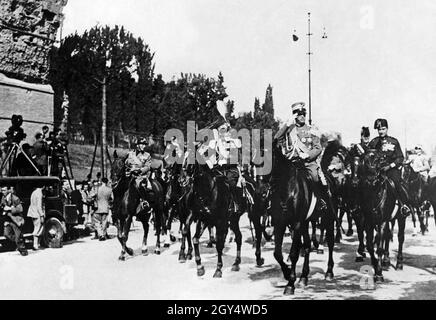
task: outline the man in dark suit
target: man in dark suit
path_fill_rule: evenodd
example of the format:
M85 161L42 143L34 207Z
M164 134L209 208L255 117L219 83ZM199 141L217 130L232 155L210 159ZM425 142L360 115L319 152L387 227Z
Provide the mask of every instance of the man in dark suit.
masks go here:
M22 236L22 228L24 224L23 209L21 201L13 192L11 188L3 187L1 190L2 194L2 198L0 204L3 214L3 215L7 215L7 219L4 224L4 235L7 239L16 244L18 250L22 256L27 256L28 253L25 247L24 240Z

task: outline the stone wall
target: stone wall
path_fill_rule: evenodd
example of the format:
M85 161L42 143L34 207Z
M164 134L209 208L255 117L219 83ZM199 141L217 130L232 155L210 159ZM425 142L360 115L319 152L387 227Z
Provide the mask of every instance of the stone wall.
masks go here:
M13 114L22 115L24 122L22 127L27 135L25 142L34 143L34 136L37 131L42 131L42 126L46 123L47 125L53 123L53 100L54 98L53 91L50 85L30 84L19 80L8 78L0 73L0 136L4 137L6 132L11 125L10 119ZM40 122L42 123L33 123L27 121ZM52 125L48 125L52 129Z
M62 23L63 19L62 11L68 0L0 0L0 71L10 77L35 83L47 83L49 53L56 39L57 32Z

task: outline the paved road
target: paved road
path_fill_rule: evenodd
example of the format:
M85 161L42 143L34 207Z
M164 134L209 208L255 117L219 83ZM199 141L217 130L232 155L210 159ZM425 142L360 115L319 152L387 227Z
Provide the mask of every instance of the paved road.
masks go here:
M384 272L385 282L374 289L365 289L360 286L362 277L361 268L369 264L369 259L362 263L354 263L357 241L355 236L344 238L341 244L336 245L334 254L335 266L335 280L327 283L324 278L327 255L311 254L311 268L309 284L305 289L298 286L294 297L283 297L282 292L286 283L276 262L273 257L273 245L267 242L263 248L265 264L262 268L255 267L254 251L247 220L245 216L241 222L244 239L240 272L232 272L230 268L235 256L235 243L227 243L225 250L223 279L213 279L213 275L216 263L215 249L206 248L206 237L202 240L201 248L206 274L198 279L194 260L181 265L177 260L180 244L176 243L164 251L160 256L152 254L143 257L140 253L142 231L137 222L128 242L135 250L135 256L121 262L117 260L121 247L116 239L100 242L93 240L89 237L67 244L61 249L47 249L31 253L26 257L22 257L16 252L0 252L0 299L204 299L396 299L436 299L436 230L433 217L430 221L430 232L424 236L420 235L412 237L411 220L407 224L404 254L404 271L396 271L393 267ZM396 239L392 245L391 261L394 266L397 244ZM287 251L290 247L290 239L286 237L284 247ZM154 243L154 237L150 234L149 243ZM303 264L300 258L298 272ZM111 233L115 235L115 229L111 228ZM150 246L151 253L154 248Z

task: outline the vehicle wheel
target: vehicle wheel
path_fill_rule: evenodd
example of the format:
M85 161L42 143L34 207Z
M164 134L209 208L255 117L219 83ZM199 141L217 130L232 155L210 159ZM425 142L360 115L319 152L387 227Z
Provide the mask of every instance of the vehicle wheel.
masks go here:
M47 247L52 248L61 248L62 246L62 242L64 234L64 231L61 222L56 218L52 217L45 222L44 226L43 235L42 235L44 243Z

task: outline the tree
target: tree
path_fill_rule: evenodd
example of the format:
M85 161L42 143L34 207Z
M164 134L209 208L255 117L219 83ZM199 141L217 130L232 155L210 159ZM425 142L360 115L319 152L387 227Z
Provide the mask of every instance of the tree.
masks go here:
M262 106L262 111L263 111L272 115L273 117L274 115L273 94L272 92L273 90L273 89L270 83L266 89L265 100L265 101L263 105Z
M152 128L148 127L148 120L154 111L153 96L154 65L153 61L154 55L141 38L136 38L122 27L115 26L114 28L97 26L80 35L76 33L65 38L59 49L52 52L51 60L50 81L57 97L65 91L70 98L70 123L74 132L79 129L89 136L90 131L100 130L101 119L102 81L106 76L107 84L107 108L108 132L118 132L123 129L151 132ZM56 98L55 115L58 111L60 99ZM106 65L109 60L111 65Z

